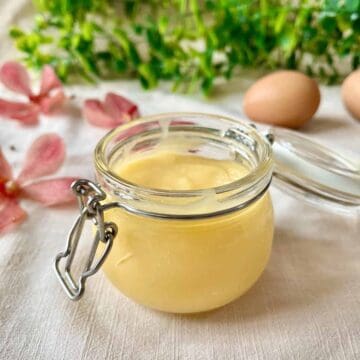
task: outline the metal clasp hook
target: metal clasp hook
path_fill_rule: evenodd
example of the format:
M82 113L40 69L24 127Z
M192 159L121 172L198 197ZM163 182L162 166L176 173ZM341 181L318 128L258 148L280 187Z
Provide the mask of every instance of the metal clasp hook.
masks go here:
M75 182L71 186L78 199L80 211L80 215L75 222L69 234L65 251L60 253L56 256L54 265L57 276L63 288L71 300L79 300L84 293L86 279L96 273L104 262L112 247L114 237L116 236L117 228L114 223L108 223L104 222L104 206L99 202L106 198L106 195L99 186L88 180L82 179ZM89 256L77 282L74 279L71 273L71 268L76 251L86 220L91 220L96 226L96 232L90 252ZM105 247L101 255L94 261L95 256L100 241L104 243ZM67 259L62 273L60 266L62 259Z

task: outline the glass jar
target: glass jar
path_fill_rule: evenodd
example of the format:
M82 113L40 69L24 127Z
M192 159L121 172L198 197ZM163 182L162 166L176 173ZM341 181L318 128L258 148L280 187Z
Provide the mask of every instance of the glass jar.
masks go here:
M273 175L274 149L275 153L275 173L281 182L297 193L311 194L325 203L338 204L345 208L358 208L360 203L359 174L352 164L322 148L287 132L267 129L264 134L251 125L221 116L189 113L178 113L152 116L126 124L109 132L98 144L95 151L95 165L98 185L87 180L80 180L72 186L79 199L81 213L70 234L66 250L58 255L55 266L59 278L68 295L75 300L82 296L86 279L101 267L112 284L128 297L143 305L166 312L189 313L205 311L220 307L239 297L253 285L262 273L270 256L274 230L274 222L271 200L268 189ZM122 178L114 171L114 165L135 156L143 156L157 149L180 152L187 155L238 162L249 170L247 175L236 181L216 187L197 190L164 190L141 187ZM71 276L71 266L82 229L87 219L93 220L96 228L92 250L85 268L77 283ZM60 261L66 257L65 267L61 270ZM329 183L328 170L333 177ZM330 171L325 160L331 163ZM273 144L274 137L279 140ZM312 178L306 178L308 172ZM323 151L327 156L324 161Z

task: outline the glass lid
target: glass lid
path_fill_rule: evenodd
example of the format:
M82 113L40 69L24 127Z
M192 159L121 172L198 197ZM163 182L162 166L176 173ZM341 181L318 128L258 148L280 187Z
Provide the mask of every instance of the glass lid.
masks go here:
M107 163L103 158L108 156L104 146L115 139L116 143L108 148L119 149L119 143L132 144L135 138L139 140L141 146L135 146L134 149L142 149L157 143L156 136L162 141L167 138L166 144L172 146L178 134L186 134L186 139L191 139L196 135L205 141L207 145L195 150L198 154L208 156L203 151L211 149L219 157L224 149L234 151L234 145L247 151L240 154L246 157L249 152L256 156L262 144L269 149L269 157L273 159L273 179L276 186L292 195L322 206L329 206L334 210L348 211L360 210L360 155L355 153L347 156L336 152L329 147L325 147L294 131L276 127L269 127L259 124L251 124L247 121L220 115L202 113L180 112L161 114L144 117L115 129L111 132L99 143L95 152L97 170L102 173L109 183L117 182L117 176L109 176L113 173L108 167L101 165ZM238 191L244 191L245 178L234 184ZM122 181L122 186L126 186L127 193L134 190L132 186ZM168 194L161 193L162 198L167 198ZM159 195L159 190L152 195ZM218 144L224 144L223 148ZM103 181L101 185L106 187Z
M277 128L272 128L268 130L267 138L272 142L274 161L274 183L282 190L287 190L293 195L297 195L311 202L318 204L329 205L333 208L347 211L355 209L360 209L360 156L354 155L351 159L313 141L304 136L300 135L293 131Z

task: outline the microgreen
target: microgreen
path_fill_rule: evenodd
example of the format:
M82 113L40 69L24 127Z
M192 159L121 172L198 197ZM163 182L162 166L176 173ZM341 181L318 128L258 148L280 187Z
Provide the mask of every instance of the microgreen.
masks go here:
M209 93L217 79L229 79L237 75L240 70L249 68L270 70L278 68L299 69L327 83L337 82L351 70L359 66L360 56L360 0L344 0L302 1L295 5L291 1L213 0L127 0L119 2L108 0L33 0L38 10L32 30L28 31L15 27L9 31L17 47L23 54L23 61L31 67L40 69L44 64L52 64L63 81L75 80L80 76L88 81L122 77L137 77L145 88L152 88L162 80L172 80L175 90L190 91L200 86L205 95Z

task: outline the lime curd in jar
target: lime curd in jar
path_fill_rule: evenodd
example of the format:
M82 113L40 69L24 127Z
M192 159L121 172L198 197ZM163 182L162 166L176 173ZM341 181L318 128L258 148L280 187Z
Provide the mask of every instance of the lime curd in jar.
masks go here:
M128 186L126 193L120 191L123 201L128 195L130 207L146 202L146 209L141 212L130 212L121 208L114 208L106 212L105 220L117 224L118 232L111 250L102 268L108 278L122 293L139 303L158 310L177 313L194 313L218 308L236 299L250 288L263 272L270 256L273 234L273 216L271 200L266 187L254 190L259 185L255 174L260 160L251 161L235 149L228 152L229 156L218 156L218 150L205 156L203 140L190 141L190 136L169 136L167 129L166 136L150 146L130 144L124 151L113 151L108 160L108 170L113 178ZM108 202L119 200L119 193L108 191ZM252 186L240 190L242 181L248 184L252 180ZM143 193L135 195L139 190L150 193L144 198Z

